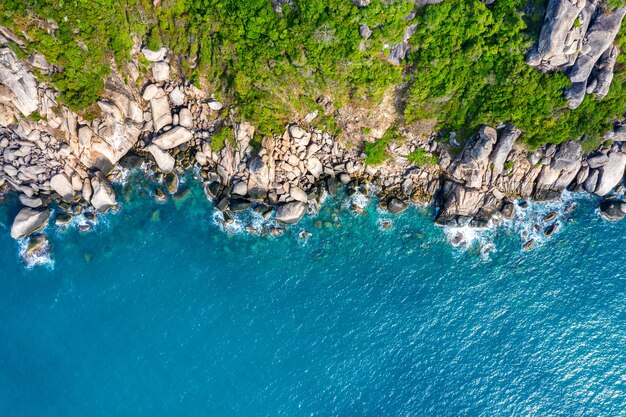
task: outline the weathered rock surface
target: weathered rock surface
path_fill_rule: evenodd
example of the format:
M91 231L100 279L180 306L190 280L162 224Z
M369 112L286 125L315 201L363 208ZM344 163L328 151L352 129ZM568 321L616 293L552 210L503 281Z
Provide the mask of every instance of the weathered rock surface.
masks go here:
M181 126L178 126L162 134L154 139L152 143L157 146L163 150L171 149L189 141L193 138L193 134L187 129Z
M162 90L158 90L156 94L150 101L151 111L152 111L153 125L154 130L158 132L166 126L171 125L173 121L172 115L168 98Z
M167 53L167 49L165 47L161 47L159 50L155 51L151 50L146 47L142 47L144 48L141 48L141 52L148 61L155 62L163 61L164 60Z
M52 177L50 181L50 185L52 189L56 192L66 201L71 201L75 196L75 192L70 181L65 174L61 173Z
M0 47L0 85L7 88L2 95L10 94L9 100L23 115L27 116L38 110L39 105L37 82L35 78L17 58L13 52L7 46Z
M91 199L91 203L97 211L105 211L115 206L116 204L116 198L115 193L110 183L103 175L99 174L92 181L93 194Z
M605 165L598 169L599 174L598 181L595 191L596 195L603 196L607 194L622 180L626 166L626 154L619 152L611 152L608 156L608 160Z
M174 169L176 160L168 153L164 151L158 146L154 144L149 145L145 148L152 156L157 164L157 165L162 172L167 173L172 172Z
M610 9L608 5L593 0L587 1L565 0L549 0L544 21L538 43L527 57L527 62L534 67L546 72L565 71L572 84L565 94L570 109L580 106L586 94L595 94L596 99L601 99L607 95L613 76L613 70L618 52L613 43L626 13L626 7Z
M286 224L294 224L300 221L306 212L306 204L302 202L293 202L289 203L286 203L278 206L276 210L276 220L281 223Z
M44 228L46 225L50 217L50 211L46 208L40 208L36 209L30 208L23 208L17 215L11 228L11 237L15 239L20 239L32 234Z

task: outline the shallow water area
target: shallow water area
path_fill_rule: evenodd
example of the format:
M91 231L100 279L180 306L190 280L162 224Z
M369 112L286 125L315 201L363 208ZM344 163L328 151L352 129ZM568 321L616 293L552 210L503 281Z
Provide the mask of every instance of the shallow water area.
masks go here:
M50 225L46 231L52 248L51 264L26 268L19 256L20 243L10 240L8 229L18 208L11 200L0 205L0 338L0 414L4 416L277 416L552 415L620 415L626 407L626 292L624 222L609 222L598 216L596 199L572 195L555 207L535 205L515 211L520 218L477 234L477 239L462 249L450 246L446 230L433 225L431 208L412 208L397 217L378 212L374 201L365 206L363 197L328 199L320 212L285 230L283 237L257 236L244 231L250 221L258 228L276 225L251 213L236 214L233 228L224 231L200 186L190 179L180 184L184 196L158 204L150 193L154 186L139 174L117 186L123 210L103 216L87 234L72 225L63 230ZM569 198L579 205L570 213L557 216L560 227L551 237L542 237L545 215ZM521 247L531 232L539 241L530 252ZM366 207L362 215L348 209L356 203Z

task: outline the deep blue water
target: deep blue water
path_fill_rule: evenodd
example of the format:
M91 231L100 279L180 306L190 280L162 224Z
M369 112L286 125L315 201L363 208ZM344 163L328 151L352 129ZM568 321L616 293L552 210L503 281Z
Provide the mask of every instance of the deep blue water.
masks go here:
M307 219L278 239L226 233L215 224L210 206L197 188L187 201L158 205L129 186L122 211L105 219L90 233L48 230L53 248L53 265L26 268L19 256L19 244L11 240L6 230L17 208L5 203L0 209L0 416L398 416L623 415L626 409L626 223L610 223L597 216L595 199L582 198L576 211L560 219L563 228L529 252L521 251L520 228L532 225L529 220L491 232L482 242L493 241L496 251L481 255L479 242L465 251L450 247L443 230L432 225L432 212L417 208L394 218L392 230L381 230L374 205L365 217L336 209L342 201L328 201L317 218ZM296 236L303 227L314 235L304 243Z

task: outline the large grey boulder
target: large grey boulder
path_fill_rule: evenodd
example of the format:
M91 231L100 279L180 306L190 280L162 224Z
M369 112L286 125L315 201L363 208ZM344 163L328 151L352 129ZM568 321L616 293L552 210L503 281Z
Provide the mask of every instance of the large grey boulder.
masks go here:
M585 36L585 41L580 51L580 54L570 72L569 77L573 83L586 81L591 73L595 64L602 55L611 45L620 29L622 21L626 12L626 7L620 7L607 14L602 13L598 15L591 25Z
M20 202L23 206L31 208L38 208L44 205L43 200L39 197L29 197L23 194L22 193L19 197Z
M270 178L270 168L263 162L262 158L256 156L249 159L248 164L249 175L248 186L248 194L253 198L261 198L265 196L269 190L271 181Z
M171 149L189 141L193 138L193 134L187 129L181 126L178 126L162 134L154 139L152 143L156 145L163 150Z
M497 134L496 130L488 126L483 126L470 144L465 149L458 160L453 163L451 169L451 174L459 183L463 183L466 187L478 189L482 187L482 183L485 173L491 162L489 157L497 140Z
M163 47L155 51L151 50L146 47L142 47L141 52L148 61L153 62L157 62L162 61L164 60L167 53L167 48Z
M10 101L23 115L27 116L38 110L39 105L37 83L36 79L18 59L14 52L9 47L2 47L0 50L0 85L6 86L11 93Z
M492 162L491 182L493 183L503 171L504 164L513 147L514 143L521 133L521 130L511 126L507 126L498 137L497 141L490 158Z
M166 173L173 172L175 165L175 158L154 144L148 145L146 149L153 157L159 168L162 172Z
M593 193L595 190L597 186L599 175L599 171L596 169L591 169L586 179L584 180L583 185L583 189L589 193Z
M597 74L594 81L595 85L591 93L595 94L596 99L602 99L607 95L614 76L614 69L619 51L618 47L614 46L609 47L601 57L596 66L597 70Z
M50 183L51 188L58 194L66 201L71 201L75 196L75 192L70 181L65 174L59 173L51 178Z
M193 117L191 111L187 108L185 107L180 110L179 115L179 125L184 127L187 128L192 128L193 126Z
M370 38L372 34L372 30L366 25L361 25L359 29L359 32L361 36L365 39L369 39Z
M69 111L64 113L68 123L76 124L70 130L78 129L79 140L72 143L72 152L79 157L81 162L88 168L96 168L102 171L106 172L124 156L137 143L144 120L143 110L138 103L138 98L123 80L114 74L105 79L105 90L103 94L103 99L97 102L102 112L102 117L99 124L93 128L89 126L79 126L75 116Z
M99 174L91 180L93 191L91 203L97 211L104 211L116 205L116 198L114 190L108 180L103 175Z
M592 168L598 168L605 165L609 160L608 156L606 154L602 153L597 153L587 157L587 162L589 167Z
M46 208L23 208L16 217L11 228L11 237L15 239L20 239L38 231L43 229L46 225L50 217L50 210Z
M391 214L398 214L405 211L409 207L407 203L399 199L394 197L388 202L387 209Z
M485 203L485 193L479 190L468 188L460 184L449 181L445 184L443 191L443 202L441 208L434 222L439 225L467 226L473 218L477 215Z
M300 221L306 212L307 206L304 202L295 201L297 202L292 202L283 204L277 207L276 212L276 220L281 223L286 224L294 224Z
M537 52L539 56L538 62L532 62L531 65L547 65L551 68L557 67L566 64L568 60L565 55L566 41L569 33L582 9L568 0L550 0L548 4L545 17L537 47Z
M580 106L587 94L595 94L596 99L601 99L607 95L613 78L613 72L618 50L612 44L619 30L626 11L626 7L611 9L603 2L580 0L549 0L544 21L538 43L527 57L527 63L545 72L565 71L573 85L565 91L565 97L568 101L568 108L574 109Z
M157 62L152 65L152 73L153 77L156 82L164 82L169 80L170 76L170 68L168 64L164 62Z
M598 182L594 193L602 197L607 194L622 180L626 166L626 154L619 152L611 152L608 156L609 160L605 165L598 169L599 173Z
M290 194L293 199L297 201L299 201L305 203L308 201L308 197L305 191L303 190L299 187L294 187L292 186L290 190Z
M167 96L161 90L150 100L151 112L152 110L153 124L154 130L157 132L164 128L166 126L172 124L173 118L171 113L169 101Z
M580 143L574 141L570 141L565 143L561 144L559 148L551 162L551 168L557 170L561 170L566 169L574 165L578 161L580 160L582 147L581 147Z

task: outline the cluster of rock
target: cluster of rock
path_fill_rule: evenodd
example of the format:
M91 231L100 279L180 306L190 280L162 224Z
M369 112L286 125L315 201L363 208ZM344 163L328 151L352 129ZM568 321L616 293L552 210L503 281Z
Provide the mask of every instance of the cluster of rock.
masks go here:
M254 129L251 125L244 123L236 126L234 143L226 142L225 147L217 152L212 149L210 140L202 140L196 151L195 158L204 171L207 179L205 186L208 195L215 199L217 208L225 212L238 211L249 208L253 205L261 205L261 210L268 211L269 207L276 206L276 218L279 222L289 224L298 222L307 211L310 204L312 208L320 204L327 192L334 195L339 182L346 184L351 181L351 175L363 171L364 165L357 153L348 151L328 133L315 130L309 132L295 124L289 126L281 138L265 137L261 142L253 146Z
M572 84L565 94L571 109L577 108L582 102L586 94L594 94L597 100L607 96L613 77L613 71L619 51L614 41L626 12L626 7L621 7L610 10L607 5L597 0L550 0L547 9L539 40L527 58L527 62L532 66L545 72L564 71Z
M406 140L388 145L389 162L377 167L366 166L360 146L351 146L328 133L308 127L318 114L314 113L286 127L282 137L256 136L253 125L227 123L228 111L222 104L189 83L178 81L165 47L155 52L135 44L123 76L115 72L105 80L105 92L97 104L101 114L89 121L59 103L57 91L35 79L32 70L55 71L41 56L32 56L28 63L20 61L7 45L12 40L0 29L0 186L17 191L23 208L16 217L11 233L14 238L22 238L43 229L51 217L50 202L56 202L63 212L56 216L56 223L67 223L75 215L86 212L91 217L116 207L116 196L110 182L118 165L146 166L156 172L171 194L178 194L178 175L194 167L202 177L206 193L228 223L236 212L250 209L285 224L297 223L306 213L318 209L326 195L335 195L340 185L347 185L349 194L376 191L381 197L380 207L396 214L406 210L410 203L434 203L438 209L436 223L444 225L483 227L502 218L513 218L516 199L554 200L566 189L607 196L622 180L626 166L626 125L619 126L607 136L612 144L585 156L577 142L546 146L532 153L515 143L521 132L513 126L483 127L460 153L454 145L436 141L428 134L402 132ZM589 71L584 80L585 89L611 79L602 73L601 58L609 48L626 9L617 9L606 15L596 3L581 0L575 4L565 1L551 1L540 41L532 61L545 70L569 68L576 77ZM626 215L626 203L619 200L603 201L602 209L612 220ZM416 166L409 157L416 152L437 158L438 163ZM230 125L234 135L218 145L215 135ZM581 50L573 53L563 45L570 46L573 38ZM372 30L361 27L361 35L368 39ZM159 187L154 196L160 200L167 198ZM140 53L150 64L144 69L138 57ZM42 238L32 240L41 246ZM358 116L349 122L358 124Z
M90 216L116 207L116 197L110 182L113 167L132 149L142 149L152 154L164 172L173 171L176 160L167 152L197 137L208 137L213 129L214 113L222 107L214 100L204 100L204 95L195 87L184 84L175 85L170 82L170 68L166 60L166 50L151 51L144 48L142 52L149 61L152 77L141 94L133 84L123 82L121 76L115 73L106 79L104 97L96 103L101 114L93 120L87 120L58 102L58 91L34 79L33 70L54 71L41 55L34 54L28 62L21 62L8 44L18 40L4 28L0 37L0 187L11 188L19 193L19 198L24 208L16 218L12 236L20 239L42 228L50 217L49 203L54 201L72 204L61 218L86 210ZM126 72L139 78L138 46Z
M607 196L623 179L626 166L626 149L621 141L602 147L590 154L583 156L580 144L572 141L557 145L549 145L529 154L525 149L515 146L514 142L520 134L519 130L506 126L498 130L484 126L468 144L462 153L447 166L443 166L445 180L437 201L440 208L436 220L438 224L446 225L484 227L494 219L512 217L514 213L514 201L520 199L532 199L536 201L550 201L558 199L564 190L589 192L601 196Z

